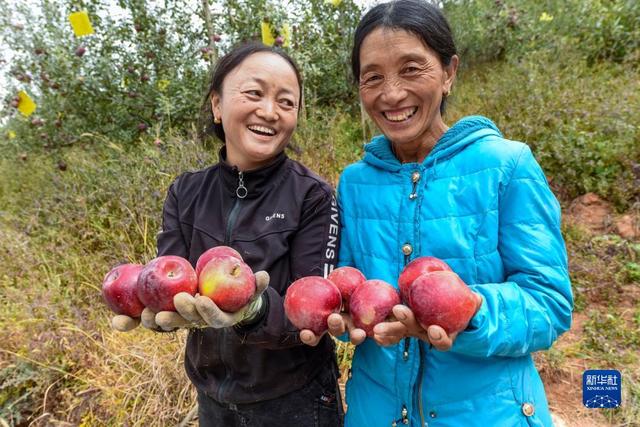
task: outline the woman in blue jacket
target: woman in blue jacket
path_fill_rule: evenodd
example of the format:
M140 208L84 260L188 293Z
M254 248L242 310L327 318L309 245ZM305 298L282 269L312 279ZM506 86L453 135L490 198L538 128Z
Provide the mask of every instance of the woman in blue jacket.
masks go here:
M478 310L463 333L449 336L439 326L429 326L427 330L418 325L409 307L394 306L396 321L376 325L374 339L364 339L364 331L351 328L348 316L333 315L329 320L330 331L337 336L347 330L357 346L347 387L347 426L552 426L544 388L530 354L550 347L560 334L569 329L573 304L564 244L560 231L560 208L550 189L543 173L527 145L506 139L489 119L479 116L466 117L449 128L442 119L446 97L450 94L459 61L449 26L439 9L421 0L404 0L377 5L363 17L355 33L352 66L364 108L382 133L365 146L364 159L346 168L337 187L343 222L340 264L357 267L369 279L382 279L396 286L403 266L419 256L434 256L446 261L478 297ZM301 331L301 339L312 346L317 339L309 330Z

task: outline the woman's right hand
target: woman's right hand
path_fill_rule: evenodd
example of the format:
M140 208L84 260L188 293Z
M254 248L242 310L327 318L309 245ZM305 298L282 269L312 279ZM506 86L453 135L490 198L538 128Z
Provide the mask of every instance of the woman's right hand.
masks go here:
M346 313L333 313L327 318L328 332L335 337L339 337L348 331L350 342L355 345L362 343L366 337L366 332L363 330L354 326L350 315ZM302 342L307 345L316 346L320 341L324 333L320 335L316 335L313 331L306 329L301 330L299 335Z

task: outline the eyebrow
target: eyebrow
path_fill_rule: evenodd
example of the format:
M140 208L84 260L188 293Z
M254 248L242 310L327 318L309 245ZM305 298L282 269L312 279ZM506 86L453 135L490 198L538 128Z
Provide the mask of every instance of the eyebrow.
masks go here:
M427 58L423 55L415 53L408 53L401 56L398 60L399 62L404 63L411 61L421 62L419 63L427 62ZM362 67L360 73L361 75L374 69L377 68L378 64L367 64Z
M258 77L251 77L251 80L263 86L269 85L268 84L268 82ZM286 88L280 88L278 92L280 93L283 92L287 94L289 94L295 97L295 93L292 91Z

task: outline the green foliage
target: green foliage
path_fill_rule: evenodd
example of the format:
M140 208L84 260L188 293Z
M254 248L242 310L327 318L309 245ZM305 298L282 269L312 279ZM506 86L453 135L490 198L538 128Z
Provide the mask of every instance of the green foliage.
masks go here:
M640 349L640 330L638 326L627 320L618 313L613 311L606 313L594 310L589 312L589 319L584 327L585 335L585 340L582 345L588 350L597 352L599 357L603 358L610 363L633 363L637 361L637 357L633 351ZM627 350L632 350L632 352L627 352Z
M67 19L69 13L78 10L77 2L62 0L43 2L39 10L33 10L30 4L2 2L0 8L13 12L1 15L2 37L14 54L10 67L8 95L0 115L9 119L6 129L15 132L25 147L52 147L75 144L87 134L107 136L125 142L135 141L140 134L150 132L157 135L168 129L189 130L196 121L206 86L211 61L240 41L260 40L260 22L268 19L278 32L285 22L290 23L292 42L287 49L298 60L306 80L305 98L314 105L347 104L354 100L354 86L349 82L347 61L352 33L360 13L353 1L344 1L337 8L320 0L308 0L288 5L262 0L215 2L208 7L213 13L208 21L201 2L187 3L179 0L165 1L162 7L150 1L120 1L116 4L94 0L83 2L91 18L95 34L78 39L73 34ZM29 118L21 117L10 103L20 89L26 90L37 103L37 111Z
M198 11L180 1L167 1L162 8L140 1L122 1L117 5L95 1L85 2L84 6L90 14L95 34L78 39L73 34L66 15L77 10L77 3L59 0L42 3L38 11L26 3L1 4L2 9L13 13L2 15L3 37L14 54L10 69L11 76L9 93L12 98L20 87L27 91L39 105L34 115L27 119L20 116L11 108L5 108L1 115L11 117L8 128L14 130L25 145L49 147L74 144L86 133L109 135L117 140L128 141L152 127L187 127L193 120L193 112L197 107L204 82L205 65L198 48L204 38L201 27L194 27L191 22Z
M18 425L26 421L23 415L29 409L35 394L41 392L42 385L39 380L41 379L37 370L31 364L20 362L16 365L10 365L0 370L0 419L5 419L10 421L14 425Z
M587 55L588 62L592 64L597 61L608 60L620 62L627 60L637 62L640 58L640 3L634 0L618 0L612 1L595 0L587 2L579 1L576 5L577 14L590 18L577 35L580 45Z
M351 83L349 63L351 40L361 13L360 8L351 0L346 0L335 6L322 0L287 1L251 0L230 0L222 3L221 10L214 23L216 31L223 35L230 45L242 41L261 40L261 22L268 22L272 27L274 37L285 35L282 30L286 24L290 29L290 45L282 47L295 59L302 70L305 83L305 102L315 107L333 105L349 106L355 101L355 86ZM220 50L222 54L227 50L227 46Z
M551 52L558 57L575 50L591 65L601 61L608 61L637 63L640 53L640 6L636 0L552 0L538 1L516 0L477 0L473 2L450 0L444 2L444 10L451 23L463 61L476 63L508 58L513 59L522 59L543 51Z
M624 265L625 270L624 270L628 281L633 282L640 283L640 264L636 262L630 262Z
M589 308L592 303L611 305L620 304L624 299L624 295L631 291L638 283L634 275L636 262L640 257L633 249L633 244L615 235L594 236L582 230L575 226L565 225L563 229L569 256L569 269L575 297L575 309L580 312Z

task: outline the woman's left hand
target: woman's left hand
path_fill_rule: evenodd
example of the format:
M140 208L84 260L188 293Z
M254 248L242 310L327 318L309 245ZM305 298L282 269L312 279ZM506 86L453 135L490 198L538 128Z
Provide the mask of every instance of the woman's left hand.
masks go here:
M393 307L393 315L396 319L395 321L378 323L374 328L374 339L379 345L386 346L397 344L404 338L408 336L417 338L429 343L438 350L443 351L448 351L452 346L459 332L448 334L443 328L437 325L431 325L426 329L419 324L410 308L400 304ZM482 298L479 294L474 294L477 299L476 313L482 304Z

